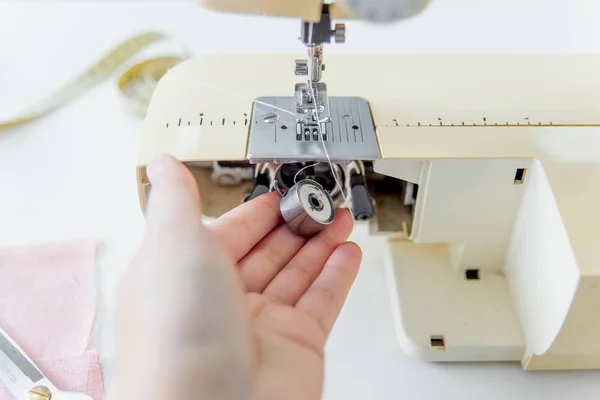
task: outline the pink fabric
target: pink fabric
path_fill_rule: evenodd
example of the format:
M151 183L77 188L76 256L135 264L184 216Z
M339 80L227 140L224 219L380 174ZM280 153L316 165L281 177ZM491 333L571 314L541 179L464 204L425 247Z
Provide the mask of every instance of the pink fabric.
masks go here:
M61 390L86 392L96 400L101 400L103 393L103 383L98 353L88 347L94 319L96 303L96 261L97 243L91 239L74 242L5 248L0 250L0 325L33 360L47 377ZM0 400L13 400L12 396L0 382Z

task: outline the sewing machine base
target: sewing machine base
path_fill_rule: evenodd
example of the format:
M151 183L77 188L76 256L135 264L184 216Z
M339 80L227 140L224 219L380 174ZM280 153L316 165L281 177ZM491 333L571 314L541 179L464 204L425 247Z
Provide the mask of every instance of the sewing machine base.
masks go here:
M372 233L388 236L388 260L386 266L400 344L407 354L429 361L520 361L524 369L600 369L600 354L594 345L600 333L596 307L600 302L600 211L600 74L600 56L571 55L557 56L389 56L329 55L324 79L331 97L356 97L368 100L380 156L372 161L373 176L393 178L403 190L375 198L376 217L370 222ZM242 122L257 109L251 100L265 96L288 97L298 78L288 72L297 55L286 55L221 55L196 57L171 70L158 84L144 124L137 172L141 206L144 211L149 185L144 168L154 155L167 152L185 162L248 161L249 128ZM398 222L382 216L383 210L400 217ZM356 79L367 69L369 79Z
M524 342L506 278L501 274L474 269L463 272L456 271L452 265L450 250L446 244L425 244L419 245L391 240L389 244L385 268L392 296L395 324L400 344L404 352L414 357L433 362L456 361L520 361L524 353Z

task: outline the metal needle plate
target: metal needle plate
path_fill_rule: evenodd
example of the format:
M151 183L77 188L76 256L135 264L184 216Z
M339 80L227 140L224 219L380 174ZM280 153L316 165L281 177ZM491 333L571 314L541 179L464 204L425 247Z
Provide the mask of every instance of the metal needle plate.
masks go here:
M247 152L247 159L254 163L272 162L283 163L309 161L327 161L327 156L317 127L296 122L296 103L294 97L261 97L254 103ZM324 143L332 162L345 163L354 160L373 160L381 158L369 105L366 100L356 97L329 97L328 110L320 114L321 119L329 115L329 121L321 124L324 129Z

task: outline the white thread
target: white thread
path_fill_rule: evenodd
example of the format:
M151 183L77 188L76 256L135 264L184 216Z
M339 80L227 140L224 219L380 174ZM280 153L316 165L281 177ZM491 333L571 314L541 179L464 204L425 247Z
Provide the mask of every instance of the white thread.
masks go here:
M295 113L268 103L267 103L254 99L241 95L238 93L234 92L209 84L201 82L197 82L190 79L177 73L169 71L170 74L178 78L195 85L211 89L222 92L241 99L249 101L266 106L270 107L275 109L289 114L296 117Z
M346 207L353 213L351 202L345 197L344 192L342 189L342 187L341 183L337 182L338 186L342 192L342 196L344 200L344 206ZM349 185L350 180L350 178L349 180L350 175L343 167L341 171L345 172L345 177L347 181L347 186L345 183L344 187L347 187L348 191L348 193L351 193L350 184ZM329 155L325 146L325 142L323 140L322 143L325 151L328 158L329 160ZM331 109L329 99L329 97L327 97L327 107L330 111ZM329 161L331 166L332 165L331 161Z
M319 115L318 106L315 97L316 94L313 89L309 72L307 83L310 93L313 98L313 104L315 104L313 111L313 117L317 122L320 139L334 179L339 189L345 205L353 215L353 210L344 193L344 190L336 175L332 162L325 143L323 130L320 124L327 122L327 119L321 120ZM309 71L314 71L314 57L311 56L309 51ZM313 24L312 21L309 25L309 42L312 46ZM329 99L327 96L327 102L328 108L330 111L329 104Z
M297 178L300 173L305 170L311 167L317 166L317 165L321 163L318 160L317 162L313 164L307 165L298 170L294 177L293 181L295 185L297 182Z

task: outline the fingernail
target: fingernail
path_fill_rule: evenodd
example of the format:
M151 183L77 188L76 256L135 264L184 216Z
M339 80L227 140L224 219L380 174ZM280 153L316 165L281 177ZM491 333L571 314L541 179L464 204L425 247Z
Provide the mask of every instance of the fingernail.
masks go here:
M158 176L168 169L176 165L176 160L171 156L165 154L156 157L148 164L146 170L149 180L152 181L158 178Z

